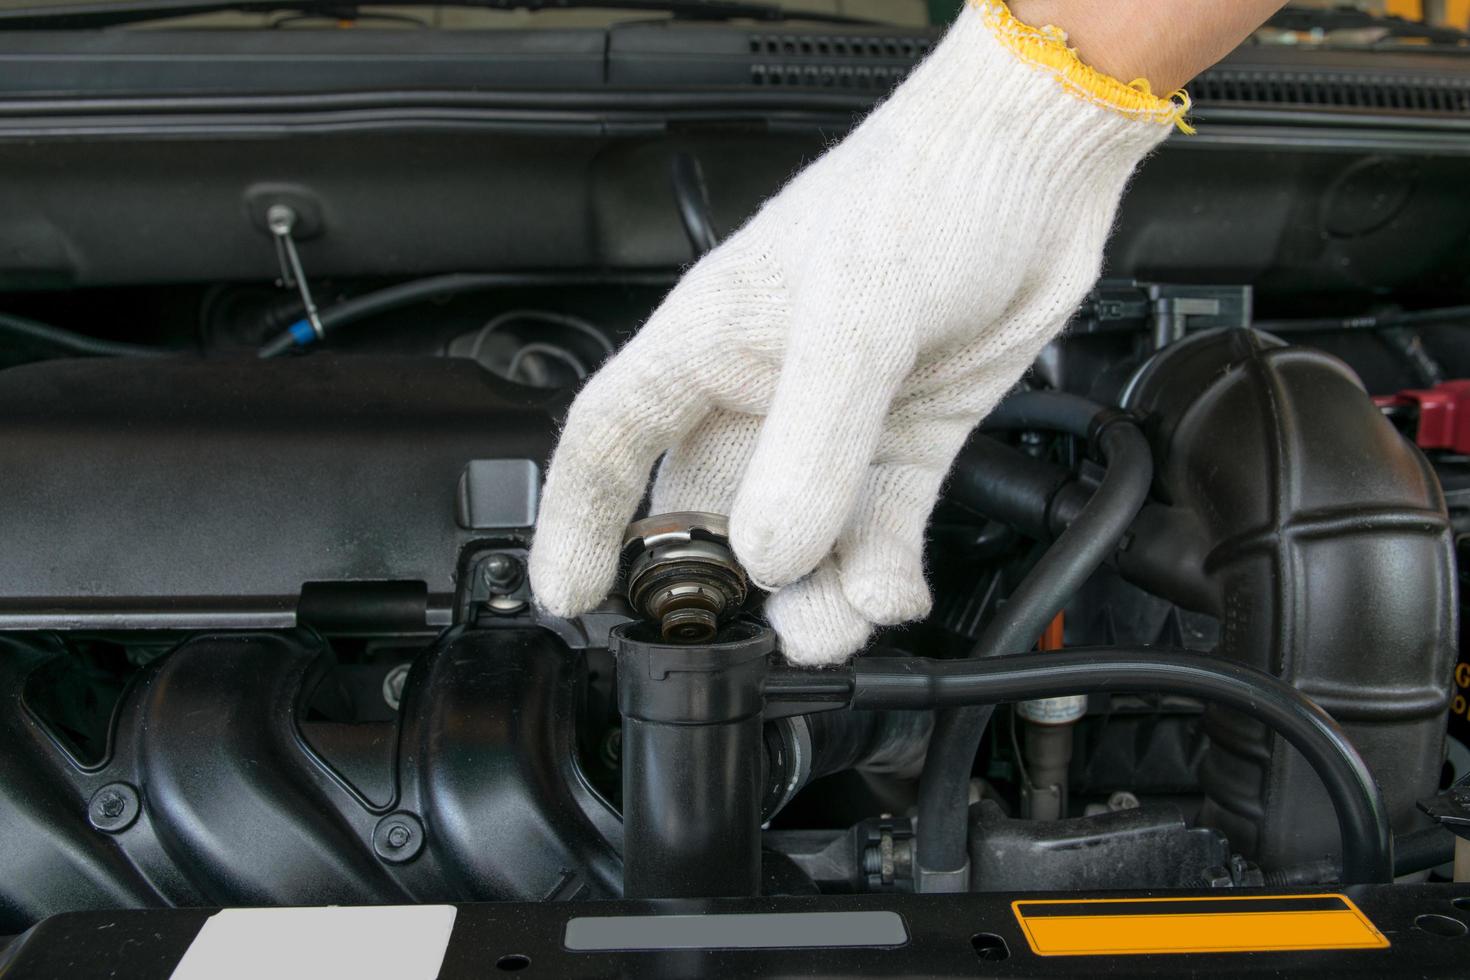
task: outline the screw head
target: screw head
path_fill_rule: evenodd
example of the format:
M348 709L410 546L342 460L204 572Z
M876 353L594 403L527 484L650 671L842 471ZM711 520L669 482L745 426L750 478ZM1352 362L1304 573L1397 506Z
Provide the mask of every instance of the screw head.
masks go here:
M519 584L523 575L523 568L521 563L515 556L504 553L496 553L489 556L482 567L482 575L487 586L493 591L508 591Z
M287 204L271 204L266 211L266 221L268 229L274 234L279 236L290 234L296 222L296 211Z
M382 860L392 863L404 863L414 858L422 849L424 841L423 825L415 815L404 811L385 816L376 826L372 839L375 852Z
M125 782L115 782L103 786L93 794L88 805L88 821L95 829L107 833L119 833L135 823L141 809L141 803L136 790Z

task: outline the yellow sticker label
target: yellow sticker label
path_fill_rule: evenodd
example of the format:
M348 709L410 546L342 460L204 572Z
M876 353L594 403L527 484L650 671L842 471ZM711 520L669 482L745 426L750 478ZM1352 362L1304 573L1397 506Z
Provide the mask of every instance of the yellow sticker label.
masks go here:
M1391 944L1349 898L1340 894L1121 899L1017 900L1011 905L1032 952L1044 956L1217 953L1308 950L1380 949Z

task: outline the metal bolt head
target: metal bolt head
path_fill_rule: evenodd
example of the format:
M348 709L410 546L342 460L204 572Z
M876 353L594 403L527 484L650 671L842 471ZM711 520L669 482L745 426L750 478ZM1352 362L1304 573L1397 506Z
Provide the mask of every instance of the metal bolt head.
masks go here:
M384 817L375 828L372 837L374 849L379 858L390 863L402 863L413 859L422 850L425 835L422 824L415 815L405 812L398 812Z
M136 790L127 783L116 782L105 785L94 793L88 805L88 821L95 829L108 833L116 833L126 829L135 822L141 809L141 804Z
M507 591L519 585L524 573L523 565L515 556L504 553L496 553L489 556L482 567L482 575L487 586L493 591Z
M296 223L296 213L289 205L281 204L274 204L269 206L266 212L267 227L274 235L281 236L290 234Z

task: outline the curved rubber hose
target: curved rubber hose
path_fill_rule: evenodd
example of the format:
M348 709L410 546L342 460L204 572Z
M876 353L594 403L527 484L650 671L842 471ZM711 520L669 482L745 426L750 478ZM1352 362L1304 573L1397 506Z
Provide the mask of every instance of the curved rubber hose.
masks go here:
M1204 654L1149 648L1080 648L973 660L939 660L904 658L860 660L847 671L833 672L822 683L836 691L847 684L854 709L910 709L991 704L1038 698L1122 691L1184 695L1227 706L1255 718L1277 732L1301 752L1319 776L1336 811L1342 843L1343 880L1347 883L1391 882L1394 872L1392 835L1385 804L1368 767L1337 723L1311 700L1290 685L1266 672ZM783 689L783 670L767 678L767 696L779 698ZM799 680L810 698L814 681L809 675Z
M1093 422L1104 409L1101 405L1080 396L1064 392L1047 390L1028 390L1016 392L1006 397L981 423L981 430L1009 430L1022 429L1058 431L1088 439Z
M324 335L355 321L437 297L491 289L586 285L669 285L671 277L652 275L615 276L547 272L543 273L455 273L414 280L355 297L321 311L318 315ZM318 341L309 325L303 320L293 324L258 350L258 358L269 358Z
M672 162L672 181L676 202L685 231L696 258L708 253L718 245L719 238L713 224L707 188L702 168L697 157L692 153L685 151L675 155Z
M1146 501L1153 476L1152 454L1146 440L1132 423L1120 420L1099 432L1098 447L1107 464L1106 476L1080 513L1038 561L978 639L970 657L985 657L1026 652L1079 588L1112 553ZM919 787L916 865L927 872L956 872L967 863L969 777L975 756L994 709L982 704L939 713ZM1055 428L1085 436L1102 409L1087 400L1059 393L1029 392L1008 399L997 412L996 426Z
M166 348L103 340L10 314L0 313L0 334L6 334L41 343L77 356L122 357L163 357L174 356L183 352Z

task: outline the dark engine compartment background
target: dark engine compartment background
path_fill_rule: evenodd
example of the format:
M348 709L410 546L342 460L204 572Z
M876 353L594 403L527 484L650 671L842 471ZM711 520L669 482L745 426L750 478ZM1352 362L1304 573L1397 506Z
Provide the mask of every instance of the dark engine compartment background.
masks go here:
M504 377L515 348L568 336L527 319L492 356L471 341L508 310L545 309L581 316L609 346L628 338L693 256L671 184L679 157L700 162L716 229L725 234L846 128L872 96L758 96L714 83L677 94L596 77L591 47L559 94L481 90L445 104L435 96L207 101L51 104L47 92L0 103L0 309L98 337L161 345L182 357L31 361L55 352L21 342L1 350L0 417L0 696L4 703L0 796L0 933L72 908L615 897L619 893L618 742L606 632L629 612L617 602L572 624L541 615L523 583L487 579L487 555L523 556L534 519L537 483L577 379L537 387ZM1459 305L1470 277L1470 200L1462 191L1467 137L1439 116L1384 120L1358 105L1297 114L1218 101L1202 136L1171 138L1130 186L1106 260L1110 280L1039 364L1031 380L1113 403L1151 353L1149 283L1233 297L1236 313L1208 326L1260 323L1340 357L1376 396L1470 374L1464 317L1408 329L1294 329L1292 320ZM1200 702L1123 694L1093 699L1070 772L1076 821L1128 792L1145 806L1111 824L1178 844L1206 804L1200 774L1211 749ZM880 862L819 869L825 857L902 848L914 774L897 763L823 778L772 822L765 868L769 892L904 888ZM1037 556L1032 541L952 501L937 511L930 534L939 604L930 621L883 634L879 651L959 654ZM283 198L301 209L300 256L323 309L405 278L457 271L566 274L568 281L440 296L345 326L310 354L262 361L254 351L302 314L295 292L281 287L263 204ZM1333 695L1381 752L1412 746L1401 782L1415 785L1434 766L1457 604L1448 599L1416 661L1374 687L1374 661L1345 664L1355 683ZM1123 564L1099 572L1067 610L1066 643L1225 647L1249 616L1211 616L1125 582ZM974 818L998 836L1012 831L1020 722L1006 714L980 753ZM1467 458L1434 453L1455 535L1470 531ZM1309 776L1283 764L1303 802L1273 810L1278 837L1322 812ZM1274 742L1241 728L1234 778L1247 798ZM1033 456L1095 478L1080 445L1020 442ZM1457 570L1404 570L1427 602L1455 592ZM1197 826L1190 843L1224 861L1253 842ZM1209 431L1244 483L1266 466L1223 447L1232 437L1224 424ZM1367 401L1342 377L1311 392ZM1360 580L1370 587L1392 574L1368 556ZM1342 562L1332 585L1342 599L1356 566ZM1398 830L1421 824L1405 797Z

